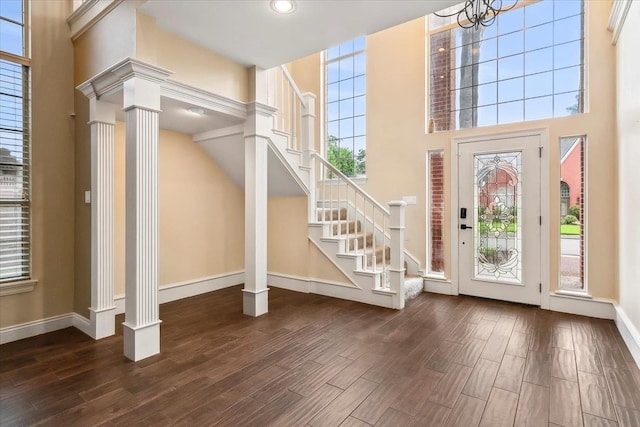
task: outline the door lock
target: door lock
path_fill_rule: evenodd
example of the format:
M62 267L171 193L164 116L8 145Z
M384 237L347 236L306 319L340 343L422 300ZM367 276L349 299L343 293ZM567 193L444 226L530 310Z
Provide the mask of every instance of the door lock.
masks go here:
M460 227L462 230L471 229L474 227L470 226L469 226L465 224L461 224Z

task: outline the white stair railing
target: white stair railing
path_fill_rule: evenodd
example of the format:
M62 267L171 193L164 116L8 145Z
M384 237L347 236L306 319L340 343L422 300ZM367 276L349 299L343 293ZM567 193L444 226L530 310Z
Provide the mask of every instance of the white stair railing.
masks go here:
M288 138L287 149L302 152L301 166L308 169L309 183L308 210L309 222L319 222L317 208L321 207L322 222L328 222L331 234L346 240L346 251L357 256L358 262L357 271L381 275L374 291L393 294L393 307L399 309L404 308L404 212L406 203L402 202L390 202L388 210L368 194L348 177L315 151L314 136L315 112L315 94L301 92L286 67L283 65L267 71L267 103L275 108L273 130L285 134ZM330 212L327 220L325 212ZM334 219L334 208L337 213Z
M315 153L311 156L315 159L316 187L313 194L315 199L310 205L320 208L314 221L328 222L332 235L346 240L346 252L360 256L359 271L381 273L381 278L378 290L394 292L394 308L403 308L404 304L404 216L405 202L389 202L390 210L388 210L337 168L319 154Z
M270 69L267 74L267 103L278 109L274 116L274 130L287 134L289 138L288 148L299 151L303 149L300 144L302 115L305 109L305 101L304 96L295 83L286 66L283 65Z

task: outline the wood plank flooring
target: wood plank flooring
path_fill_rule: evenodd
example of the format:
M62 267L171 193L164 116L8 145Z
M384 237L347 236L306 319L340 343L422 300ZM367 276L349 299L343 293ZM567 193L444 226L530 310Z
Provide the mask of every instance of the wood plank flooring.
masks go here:
M640 372L612 322L550 312L531 307L467 297L454 297L423 293L401 312L325 297L274 289L270 291L270 313L257 319L243 316L240 287L233 288L161 305L161 354L134 364L123 357L122 316L117 317L117 335L97 342L71 328L0 346L0 425L95 426L99 425L254 426L566 426L601 426L640 427Z

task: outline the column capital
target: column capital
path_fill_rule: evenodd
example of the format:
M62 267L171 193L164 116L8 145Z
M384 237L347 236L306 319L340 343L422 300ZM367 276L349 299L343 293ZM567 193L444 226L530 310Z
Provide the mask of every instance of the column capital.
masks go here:
M269 138L273 127L273 116L277 110L276 108L260 102L253 101L248 103L247 104L247 118L245 122L244 131L245 137L254 136Z
M96 97L90 97L89 100L90 107L90 111L89 118L90 116L89 124L102 123L111 125L115 125L116 119L116 109L119 107L114 104L107 102L98 100Z
M174 72L131 58L125 58L125 59L113 65L107 69L97 74L76 87L79 90L88 98L100 98L102 95L116 93L123 89L124 82L132 78L142 79L159 85L166 81Z

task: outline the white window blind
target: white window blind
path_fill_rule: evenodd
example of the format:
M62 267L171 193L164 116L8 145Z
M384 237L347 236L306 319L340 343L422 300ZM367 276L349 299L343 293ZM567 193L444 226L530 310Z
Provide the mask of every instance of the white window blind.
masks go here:
M29 84L29 68L21 64L0 59L0 281L30 278L30 218L29 153Z

